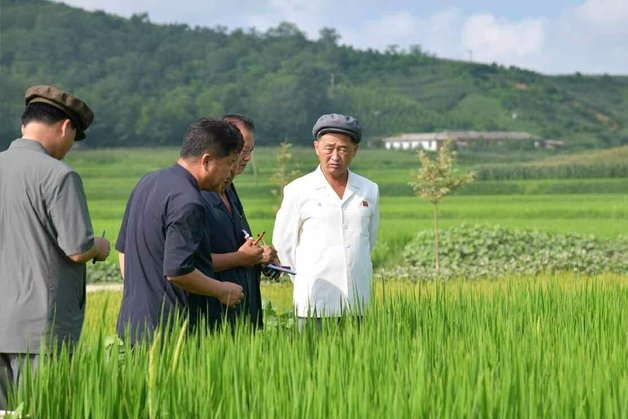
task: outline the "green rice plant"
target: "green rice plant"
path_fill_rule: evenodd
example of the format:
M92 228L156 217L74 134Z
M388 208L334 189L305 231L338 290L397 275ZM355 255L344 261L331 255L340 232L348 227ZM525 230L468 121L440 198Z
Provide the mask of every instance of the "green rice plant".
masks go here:
M208 333L203 329L182 336L182 322L155 337L152 344L123 345L121 354L106 350L105 327L84 330L91 338L82 340L72 356L65 350L55 356L43 357L37 373L23 380L12 403L31 417L43 418L246 417L347 417L483 417L624 418L628 413L628 361L624 353L628 343L625 320L628 316L628 283L626 276L526 275L497 281L412 283L386 280L376 285L376 298L364 318L325 321L322 331L307 327L301 334L293 328L271 328L255 334L245 324L221 333Z

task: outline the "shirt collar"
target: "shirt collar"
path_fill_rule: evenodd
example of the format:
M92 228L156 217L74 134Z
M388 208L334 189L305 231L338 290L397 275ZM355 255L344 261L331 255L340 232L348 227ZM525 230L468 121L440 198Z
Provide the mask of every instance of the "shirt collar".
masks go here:
M320 163L315 171L316 176L315 177L316 189L320 188L330 186L322 171ZM359 189L359 185L355 182L356 178L352 171L348 169L347 189Z
M202 194L210 205L213 207L218 207L222 204L222 200L218 193L216 192L202 191Z
M15 140L10 144L9 149L15 148L28 149L32 151L40 152L45 154L49 156L49 153L40 142L30 139L20 138Z
M201 191L200 187L197 180L196 179L190 172L179 164L175 163L172 167L173 171L177 174L183 177L192 184L193 184L196 189L200 191Z

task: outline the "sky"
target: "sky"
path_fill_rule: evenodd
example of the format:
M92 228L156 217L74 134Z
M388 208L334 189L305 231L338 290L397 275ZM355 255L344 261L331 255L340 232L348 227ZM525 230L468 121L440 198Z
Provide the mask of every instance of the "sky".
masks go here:
M239 0L224 1L201 0L55 0L90 11L99 10L126 17L139 13L146 13L152 23L184 23L190 26L225 27L229 30L254 28L262 33L282 22L292 22L312 40L318 39L322 27L334 28L340 36L339 43L359 49L375 49L383 51L393 44L399 49L408 50L411 45L418 45L425 52L444 58L519 67L547 74L597 74L628 75L628 0L361 0Z

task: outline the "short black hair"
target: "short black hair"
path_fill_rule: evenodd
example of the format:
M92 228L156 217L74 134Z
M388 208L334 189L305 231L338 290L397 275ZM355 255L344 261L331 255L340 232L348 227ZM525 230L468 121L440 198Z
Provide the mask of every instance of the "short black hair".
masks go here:
M226 114L222 115L221 119L226 120L233 123L233 121L238 121L242 123L246 129L254 133L255 125L252 119L245 116L239 113L232 113L230 114Z
M41 102L34 102L26 106L21 118L22 125L24 126L31 122L40 122L51 125L63 120L68 119L70 120L74 128L79 127L76 121L66 113L57 107Z
M185 159L193 157L200 157L205 153L209 152L218 158L222 158L233 153L239 153L243 146L243 139L241 134L238 129L226 120L207 118L200 118L188 126L184 136L182 147L180 153L180 157Z

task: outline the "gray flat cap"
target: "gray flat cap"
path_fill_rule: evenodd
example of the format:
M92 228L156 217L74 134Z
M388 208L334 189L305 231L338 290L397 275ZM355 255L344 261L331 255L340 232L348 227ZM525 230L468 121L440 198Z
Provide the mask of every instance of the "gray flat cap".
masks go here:
M312 133L315 139L319 138L323 135L330 132L343 134L351 137L354 143L360 143L362 132L362 128L359 122L355 117L338 114L333 113L331 114L322 115L315 124L312 130Z

